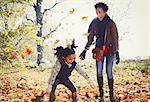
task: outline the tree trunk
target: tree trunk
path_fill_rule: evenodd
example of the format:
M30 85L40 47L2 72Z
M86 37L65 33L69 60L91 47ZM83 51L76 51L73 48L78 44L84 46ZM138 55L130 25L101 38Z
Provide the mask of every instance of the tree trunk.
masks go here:
M42 37L42 33L43 23L42 24L43 16L43 12L42 14L41 9L42 1L44 0L37 0L36 5L34 5L35 10L36 14L36 23L40 25L40 29L37 33L38 38L39 37ZM37 53L38 51L37 60L37 64L38 66L42 63L41 62L43 56L42 52L43 54L43 46L39 44L37 44Z

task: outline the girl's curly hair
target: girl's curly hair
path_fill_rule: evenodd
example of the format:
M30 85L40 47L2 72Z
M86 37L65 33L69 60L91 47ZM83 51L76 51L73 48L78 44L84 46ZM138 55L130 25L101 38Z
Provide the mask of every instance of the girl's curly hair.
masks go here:
M74 54L75 54L75 48L77 48L77 46L75 46L75 39L73 39L72 43L71 48L66 47L66 48L61 47L63 46L58 47L55 49L53 49L57 51L56 52L55 54L59 60L61 60L69 55Z

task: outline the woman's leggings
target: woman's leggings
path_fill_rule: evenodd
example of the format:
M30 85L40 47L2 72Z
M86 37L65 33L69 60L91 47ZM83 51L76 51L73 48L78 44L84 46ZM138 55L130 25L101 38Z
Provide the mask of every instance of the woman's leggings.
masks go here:
M98 77L98 78L103 76L103 69L104 65L103 67L105 57L106 59L106 71L107 77L108 79L112 79L113 77L113 73L112 68L113 70L113 65L115 58L116 55L115 54L111 56L109 55L105 55L104 59L101 61L96 61L97 77Z
M55 92L57 85L62 84L68 88L72 93L72 96L73 100L76 100L77 97L76 92L76 88L75 87L69 79L68 79L65 81L61 81L58 79L57 79L52 86L52 89L50 95L50 100L48 101L53 102L55 99Z

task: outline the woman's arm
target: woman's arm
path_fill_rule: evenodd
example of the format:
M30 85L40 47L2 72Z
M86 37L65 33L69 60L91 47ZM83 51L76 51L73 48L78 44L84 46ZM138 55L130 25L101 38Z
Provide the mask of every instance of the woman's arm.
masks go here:
M119 49L119 44L118 37L119 39L118 34L118 32L117 27L115 23L116 22L112 22L112 24L111 28L113 35L113 39L112 37L113 41L113 45L114 49L113 47L114 52L118 51Z
M94 26L95 18L91 23L88 30L88 34L89 34L87 38L88 39L88 43L87 41L85 48L81 53L80 56L79 56L81 60L84 60L86 55L86 51L90 49L89 48L92 44L94 40L94 38L96 31Z
M95 31L94 24L95 20L94 22L95 18L90 24L88 30L88 34L89 34L87 38L88 40L87 45L86 43L85 49L88 50L90 46L91 46L93 41L94 41Z

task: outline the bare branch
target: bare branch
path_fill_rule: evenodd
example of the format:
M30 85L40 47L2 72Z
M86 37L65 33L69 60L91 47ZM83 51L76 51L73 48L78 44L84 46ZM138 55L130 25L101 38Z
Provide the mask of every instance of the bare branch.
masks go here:
M23 38L20 38L16 44L14 45L16 46L20 43Z
M60 21L57 26L51 31L50 32L48 35L49 36L56 31L57 31L61 24Z
M32 7L36 6L35 5L35 3L31 4Z
M55 28L56 29L54 29L47 35L49 36L56 31L58 31L56 30L60 27L62 20L63 20L69 16L68 14L67 16L66 16L61 19L60 20L58 24Z
M60 3L61 2L56 2L53 6L47 9L44 9L43 15L46 11L53 9L56 5Z
M33 3L32 6L36 12L36 7L37 7L35 3Z
M60 25L59 23L55 28L55 29L51 31L48 35L48 36L55 32L58 28Z
M121 17L118 18L121 18L117 21L120 22L124 19L123 18L127 16L128 12L129 11L132 4L132 0L130 0L125 11L122 13Z
M57 0L56 0L55 4L51 7L47 9L44 9L43 14L48 11L52 11L53 8L57 5L61 3L62 1L57 2Z
M2 7L0 5L0 10L2 10Z
M33 23L35 22L31 19L27 17L27 14L26 17L27 21L31 21Z
M122 41L125 35L129 34L129 32L127 31L125 32L119 37L119 41Z

